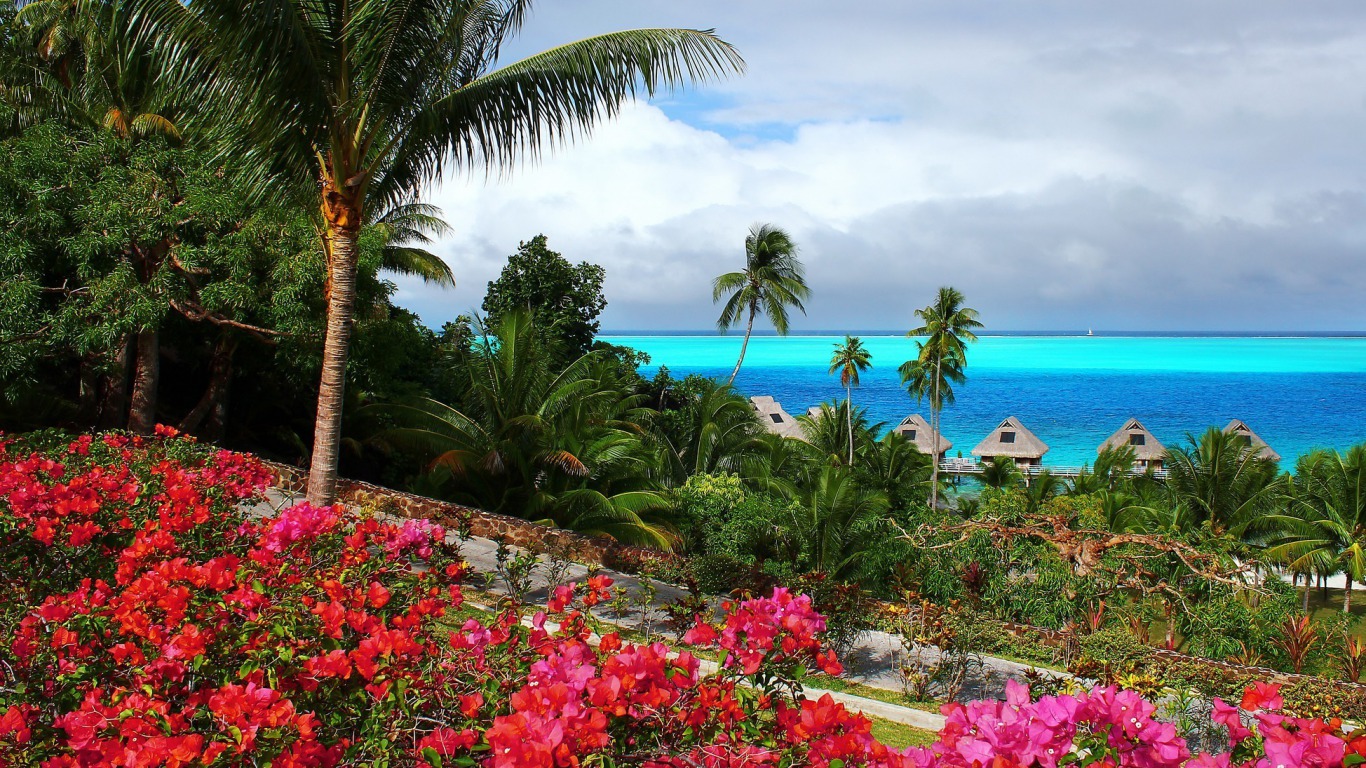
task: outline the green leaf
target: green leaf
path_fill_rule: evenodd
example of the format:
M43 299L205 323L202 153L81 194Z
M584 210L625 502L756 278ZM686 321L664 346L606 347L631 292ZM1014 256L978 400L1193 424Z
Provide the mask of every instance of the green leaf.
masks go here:
M443 762L438 752L433 747L424 747L422 750L422 755L427 762L435 768L442 768Z

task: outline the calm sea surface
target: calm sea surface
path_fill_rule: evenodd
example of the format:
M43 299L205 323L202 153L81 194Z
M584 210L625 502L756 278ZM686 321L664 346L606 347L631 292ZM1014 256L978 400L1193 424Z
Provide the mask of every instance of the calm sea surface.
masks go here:
M985 336L969 349L968 380L944 415L944 434L964 456L1000 421L1013 414L1051 447L1044 463L1071 467L1092 461L1097 447L1129 417L1137 417L1166 444L1177 443L1213 424L1222 427L1235 417L1243 419L1284 457L1283 467L1292 468L1295 458L1315 447L1343 448L1366 440L1366 337L1177 337ZM754 337L736 385L747 395L772 394L795 417L814 404L842 396L837 376L826 371L837 336ZM692 373L715 377L728 376L741 347L741 336L605 335L603 340L645 351L653 360L641 371L649 376L663 364L676 376ZM911 411L929 412L909 398L900 383L896 368L915 353L914 342L900 335L863 335L874 364L854 394L855 405L868 407L872 419L893 425Z

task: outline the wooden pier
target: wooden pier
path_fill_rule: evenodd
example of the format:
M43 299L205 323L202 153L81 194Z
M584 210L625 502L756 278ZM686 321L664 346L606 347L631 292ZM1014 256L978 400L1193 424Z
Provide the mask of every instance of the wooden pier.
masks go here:
M1028 466L1017 467L1019 474L1027 480L1038 476L1045 472L1055 477L1066 478L1075 478L1090 471L1090 467L1080 466ZM982 474L986 465L968 460L950 461L940 463L940 473L956 476L970 476ZM1165 469L1148 470L1136 468L1130 471L1135 478L1151 474L1156 480L1166 480L1169 472Z

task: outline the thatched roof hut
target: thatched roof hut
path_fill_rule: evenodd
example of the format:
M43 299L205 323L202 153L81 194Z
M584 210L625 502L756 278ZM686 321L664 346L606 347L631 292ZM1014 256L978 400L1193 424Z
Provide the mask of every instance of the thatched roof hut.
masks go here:
M924 417L917 413L906 417L892 431L913 443L920 452L929 455L934 455L937 436L938 455L941 459L946 452L952 448L953 443L937 433Z
M1281 461L1281 456L1276 452L1242 420L1234 419L1222 430L1226 433L1237 435L1245 439L1250 449L1256 451L1259 457L1277 462Z
M805 435L799 422L784 410L781 405L772 396L754 396L750 398L751 404L759 414L760 421L769 432L778 435L800 439L805 439Z
M999 456L1014 459L1018 465L1037 465L1050 448L1024 426L1013 416L1007 418L970 452L986 461Z
M1112 435L1097 448L1098 454L1107 449L1117 449L1127 446L1133 449L1137 463L1141 467L1161 464L1165 456L1165 448L1161 442L1135 418L1130 418L1123 427Z

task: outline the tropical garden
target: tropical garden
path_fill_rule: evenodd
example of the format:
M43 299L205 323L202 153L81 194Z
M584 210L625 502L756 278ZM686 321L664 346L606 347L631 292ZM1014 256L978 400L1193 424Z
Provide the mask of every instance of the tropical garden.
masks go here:
M800 436L769 433L746 398L728 381L642 372L643 354L597 341L604 270L568 259L539 234L520 244L475 315L433 330L395 302L395 274L448 286L457 278L427 247L447 226L420 192L447 171L501 173L552 145L581 137L630 99L740 72L739 54L710 31L663 29L608 33L508 63L501 50L530 19L527 1L311 3L36 0L0 9L0 589L0 764L33 765L911 765L1060 764L1061 753L1111 765L1360 764L1366 748L1333 722L1299 718L1366 713L1326 680L1359 682L1366 654L1351 591L1366 575L1366 447L1307 455L1290 475L1216 429L1168 449L1169 478L1136 472L1131 452L1104 452L1081 478L1022 477L1010 461L990 465L971 492L941 475L938 463L855 405L861 373L878 364L855 336L835 346L828 367L840 396L800 419ZM334 507L339 474L658 552L655 573L697 594L736 596L715 626L698 610L683 653L623 638L587 610L608 598L602 581L567 586L544 616L523 627L524 605L467 606L467 570L445 530ZM813 670L839 670L823 642L841 646L875 626L946 650L934 669L907 671L906 698L956 698L955 667L988 653L1069 669L1108 686L1090 692L1011 688L1007 702L954 705L934 748L896 752L872 738L868 721L833 702L793 696ZM784 334L811 295L795 240L778 225L759 224L736 247L744 263L714 281L721 331L763 323ZM966 376L979 315L946 286L915 314L916 355L899 367L909 401L927 406L935 433ZM1161 696L1178 671L1214 708L1219 743L1187 742L1140 695ZM308 502L243 518L273 477L257 456L308 468ZM1163 667L1162 650L1310 675L1281 690L1256 684L1264 674ZM1324 578L1346 576L1339 610L1315 610ZM718 658L719 673L703 676L694 653ZM1011 736L987 744L984 723L1000 724Z

